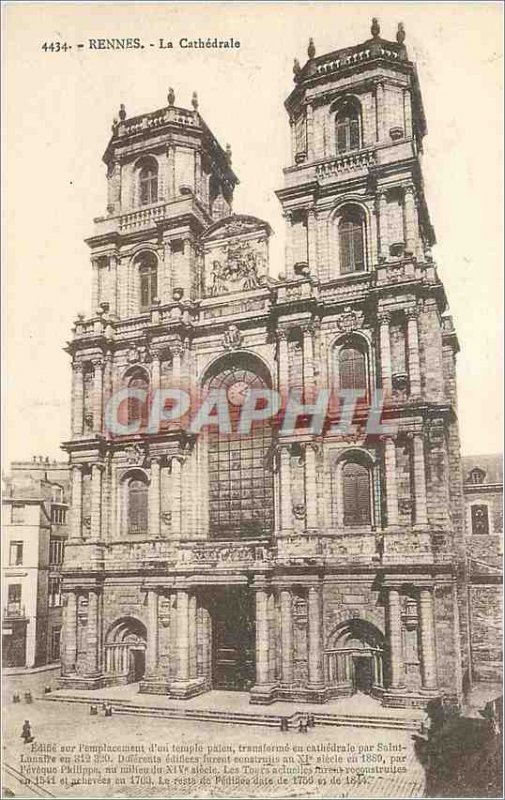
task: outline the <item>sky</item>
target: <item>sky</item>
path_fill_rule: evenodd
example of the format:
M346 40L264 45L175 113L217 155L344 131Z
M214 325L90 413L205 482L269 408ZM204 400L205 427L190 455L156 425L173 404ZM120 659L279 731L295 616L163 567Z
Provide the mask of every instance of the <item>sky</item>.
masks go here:
M199 111L222 145L231 143L234 169L240 179L233 210L266 219L274 228L269 269L274 276L283 270L284 224L274 191L283 186L282 168L289 165L289 124L283 104L293 86L293 58L304 64L309 35L314 38L318 55L368 39L372 15L379 18L382 37L394 40L398 22L404 22L409 58L417 63L428 128L422 161L427 200L438 243L432 251L447 293L461 347L458 362L459 419L463 454L496 453L502 450L503 140L503 9L501 3L229 3L27 4L4 3L3 90L3 464L37 455L63 458L60 443L70 436L70 357L63 351L78 312L90 313L91 269L85 238L93 233L92 219L105 213L106 195L105 167L101 161L120 102L125 104L128 117L166 106L169 86L174 88L177 106L190 107L193 90L199 92ZM89 38L141 37L146 43L212 36L239 39L241 48L228 50L150 48L120 51L89 50ZM44 42L70 43L73 49L57 53L42 49Z

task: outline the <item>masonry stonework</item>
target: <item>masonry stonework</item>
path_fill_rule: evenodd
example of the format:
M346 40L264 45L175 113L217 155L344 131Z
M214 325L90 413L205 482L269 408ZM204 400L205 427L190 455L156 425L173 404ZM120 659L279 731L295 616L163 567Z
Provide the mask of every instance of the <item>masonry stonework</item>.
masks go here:
M286 257L279 279L268 275L269 223L232 211L235 176L229 147L222 149L200 115L196 95L189 110L177 106L171 89L164 109L131 118L122 106L104 155L108 182L108 208L89 239L93 276L91 315L77 318L68 350L72 360L72 437L64 446L70 456L73 492L71 535L66 551L63 687L91 687L138 681L140 691L187 698L215 687L248 691L253 704L288 699L318 702L364 690L392 706L423 706L441 694L457 704L472 673L468 656L469 620L465 573L462 484L455 388L455 360L458 344L431 248L435 241L424 194L420 157L426 126L417 72L407 53L401 25L395 42L383 39L375 20L370 40L318 57L311 42L305 66L295 63L294 87L285 103L292 134L291 162L284 170L284 186L277 192L286 223ZM141 401L124 400L121 434L107 426L111 400L124 388L149 395L171 387L188 389L193 398L224 391L234 422L251 389L298 390L307 405L320 389L360 391L353 432L338 434L339 406L329 409L325 427L315 433L303 419L288 433L277 418L242 435L205 429L193 434L179 418L151 428ZM392 433L371 435L366 423L377 388L383 391Z

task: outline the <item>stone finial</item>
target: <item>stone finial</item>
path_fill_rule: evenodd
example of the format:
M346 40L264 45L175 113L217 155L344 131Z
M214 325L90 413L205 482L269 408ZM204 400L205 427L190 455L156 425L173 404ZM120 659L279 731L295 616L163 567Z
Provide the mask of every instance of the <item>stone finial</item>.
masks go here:
M380 26L377 18L375 16L373 19L372 17L371 31L373 38L378 38L380 34Z
M229 143L227 143L226 146L226 156L228 163L230 163L231 165L232 159L232 151L231 147Z
M192 97L191 103L194 110L195 111L199 110L198 109L199 104L198 101L198 96L196 91L194 91Z
M293 67L294 79L297 80L301 72L301 68L298 59L294 59Z
M118 121L117 117L114 117L113 120L111 127L111 130L113 134L115 134L117 130L118 125Z
M124 121L126 118L126 112L125 105L121 103L120 106L120 108L118 114L120 121Z
M313 59L316 55L316 51L313 38L311 37L310 36L307 50L307 54L309 58L309 59Z
M168 105L173 107L175 100L175 94L174 89L170 86L167 96Z
M403 45L404 41L405 41L406 35L403 23L399 21L396 35L396 39L398 43L398 44Z

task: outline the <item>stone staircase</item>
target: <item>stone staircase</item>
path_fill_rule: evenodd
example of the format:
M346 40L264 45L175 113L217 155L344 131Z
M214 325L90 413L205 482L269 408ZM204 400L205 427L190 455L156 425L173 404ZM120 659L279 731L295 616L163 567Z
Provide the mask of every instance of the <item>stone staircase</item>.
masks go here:
M112 707L114 714L133 714L151 717L200 721L225 724L267 726L280 729L282 718L287 719L289 730L297 730L300 719L310 713L316 725L390 729L397 730L420 731L422 727L422 717L418 714L411 715L374 713L358 714L334 709L326 711L310 709L294 711L290 713L276 713L273 709L266 712L257 707L251 711L211 708L189 708L177 705L153 705L114 698L73 695L67 692L64 697L55 693L44 696L44 700L54 702L67 702L101 706L104 701L108 702Z

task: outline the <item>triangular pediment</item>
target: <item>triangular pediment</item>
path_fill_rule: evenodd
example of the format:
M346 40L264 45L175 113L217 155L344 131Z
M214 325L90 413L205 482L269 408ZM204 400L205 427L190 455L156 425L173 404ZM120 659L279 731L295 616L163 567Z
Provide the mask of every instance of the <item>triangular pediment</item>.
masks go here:
M233 214L211 225L205 232L202 237L202 242L209 242L232 238L243 235L255 234L259 235L268 236L272 233L269 223L254 216L238 214Z

